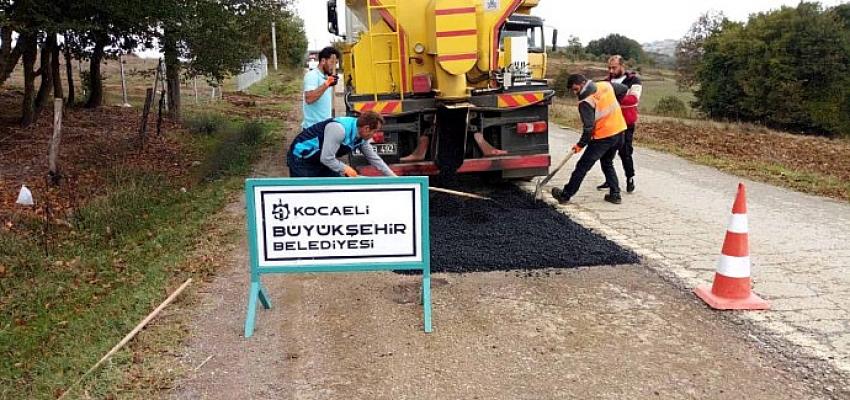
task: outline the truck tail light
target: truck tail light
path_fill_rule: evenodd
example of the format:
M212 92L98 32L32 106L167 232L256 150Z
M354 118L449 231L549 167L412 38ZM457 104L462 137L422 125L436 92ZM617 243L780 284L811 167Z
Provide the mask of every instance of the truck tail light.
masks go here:
M526 134L545 133L548 129L548 125L546 121L534 121L536 122L522 123L518 123L516 128L518 134Z
M413 77L413 90L415 94L426 94L432 92L432 85L431 78L430 74L418 74Z

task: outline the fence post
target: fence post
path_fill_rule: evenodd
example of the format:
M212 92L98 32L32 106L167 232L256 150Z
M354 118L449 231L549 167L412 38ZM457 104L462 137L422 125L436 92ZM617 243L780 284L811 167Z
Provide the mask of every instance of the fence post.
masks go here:
M275 22L271 22L271 33L273 56L273 60L274 70L278 70L278 59L277 55L276 38L276 27Z
M146 93L139 133L139 147L143 148L146 142L147 132L147 127L148 117L153 99L154 93L152 88L147 88Z
M55 185L58 184L61 177L58 166L58 155L61 137L63 109L64 103L62 98L54 98L54 108L53 135L50 142L49 149L49 176L51 183Z
M119 55L119 61L121 81L122 86L123 102L122 107L132 107L128 102L127 88L125 75L124 64L123 58Z
M167 100L166 96L167 92L163 87L161 93L158 110L158 114L156 127L157 131L157 136L161 136L162 132L161 133L161 129L163 118L163 111L167 112Z
M163 95L164 99L161 107L163 108L167 114L169 110L169 105L168 98L164 95L170 91L167 85L168 80L166 75L167 73L167 68L164 62L161 64L162 72L159 74L162 80L161 84L162 84Z

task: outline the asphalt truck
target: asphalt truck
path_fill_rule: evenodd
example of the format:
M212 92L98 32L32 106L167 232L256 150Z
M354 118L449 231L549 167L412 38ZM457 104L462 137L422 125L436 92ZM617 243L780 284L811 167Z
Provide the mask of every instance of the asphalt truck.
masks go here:
M372 145L398 175L434 175L440 173L481 173L502 178L528 177L546 175L550 164L548 144L548 111L554 93L545 79L547 60L543 20L529 13L541 0L345 0L345 32L340 32L337 0L328 0L328 31L340 37L346 114L353 115L371 110L382 114L387 119L382 132ZM379 174L355 153L350 162L364 175Z

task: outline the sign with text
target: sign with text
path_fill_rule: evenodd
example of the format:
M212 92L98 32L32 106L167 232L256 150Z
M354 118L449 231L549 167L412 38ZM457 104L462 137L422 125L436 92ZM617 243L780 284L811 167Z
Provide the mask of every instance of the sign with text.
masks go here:
M350 262L416 262L422 260L421 242L421 225L417 218L422 213L420 186L412 184L383 184L362 188L347 186L294 187L280 186L255 187L255 206L258 211L256 221L258 241L261 245L260 267L336 264Z
M422 272L422 286L423 324L425 332L431 332L430 259L428 199L428 179L424 177L393 177L363 178L288 178L248 179L245 186L251 275L248 308L245 324L245 338L253 335L258 301L267 309L271 307L267 292L261 282L262 275L279 273L413 270Z

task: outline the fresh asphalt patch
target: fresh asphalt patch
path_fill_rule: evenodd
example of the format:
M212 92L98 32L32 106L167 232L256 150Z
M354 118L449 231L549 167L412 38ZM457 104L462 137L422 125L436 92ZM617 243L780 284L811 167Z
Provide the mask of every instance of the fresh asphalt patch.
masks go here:
M579 225L547 204L534 200L533 196L510 184L504 184L496 186L474 187L464 186L463 190L490 197L492 201L470 199L439 193L432 193L430 199L431 271L456 273L554 268L571 268L589 266L633 264L640 261L636 254Z

